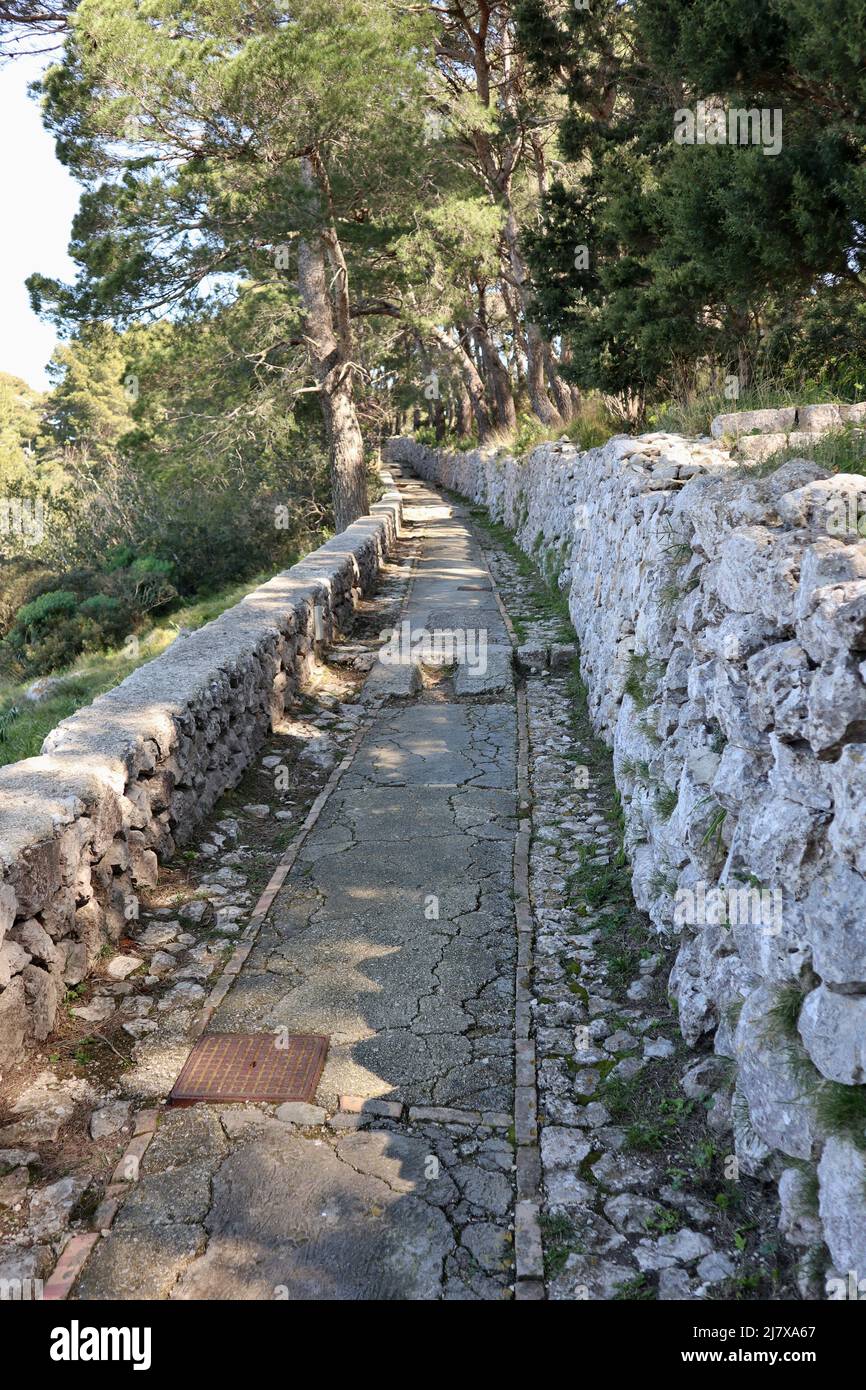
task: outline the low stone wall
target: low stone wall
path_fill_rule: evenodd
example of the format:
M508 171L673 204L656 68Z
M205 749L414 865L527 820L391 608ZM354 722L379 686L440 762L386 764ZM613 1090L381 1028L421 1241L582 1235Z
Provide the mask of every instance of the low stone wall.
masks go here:
M849 405L827 403L796 407L761 409L719 415L710 423L713 438L728 440L741 456L752 461L763 461L782 450L811 448L818 440L843 430L855 430L862 435L861 427L866 421L866 402Z
M594 723L613 749L636 900L661 931L682 937L669 988L689 1043L707 1035L736 1068L731 1114L736 1156L743 1171L779 1180L785 1231L803 1246L825 1237L836 1269L866 1277L866 634L866 549L857 522L866 512L866 477L827 474L809 460L795 459L766 476L750 473L725 447L732 428L697 442L662 434L616 439L583 454L566 442L542 446L521 461L487 449L467 453L435 451L405 439L391 441L389 457L485 506L567 591ZM817 1169L820 1216L809 1208L809 1169Z
M164 654L137 669L118 686L61 723L44 741L42 755L0 768L0 1070L20 1059L29 1042L47 1038L65 989L85 978L106 940L116 940L138 910L137 889L156 883L159 860L172 854L225 790L237 784L265 737L334 633L347 628L359 597L374 585L381 563L400 531L402 503L387 471L384 496L365 517L200 629L176 640Z

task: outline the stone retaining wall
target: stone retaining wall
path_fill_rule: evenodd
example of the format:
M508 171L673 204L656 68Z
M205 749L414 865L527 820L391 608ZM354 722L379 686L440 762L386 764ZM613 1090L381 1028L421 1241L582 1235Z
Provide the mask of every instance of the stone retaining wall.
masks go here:
M713 438L728 440L741 456L752 461L762 461L785 449L808 449L825 436L849 429L862 435L861 427L866 421L866 402L850 405L826 403L799 407L760 409L719 415L710 423Z
M400 531L401 505L390 474L384 472L385 494L365 517L197 631L177 639L165 653L137 669L125 681L61 723L44 741L42 755L0 768L0 1069L5 1069L51 1032L64 990L85 978L106 940L116 940L138 911L137 889L156 883L159 859L170 856L226 789L235 786L332 634L348 627L358 598L374 585L382 561Z
M734 1146L741 1170L779 1180L785 1231L803 1245L823 1234L837 1270L866 1278L866 731L866 550L857 521L866 513L866 477L827 474L810 460L795 459L763 477L749 470L727 450L730 427L697 442L661 433L613 440L584 454L566 442L541 446L522 461L491 450L439 452L405 439L390 442L389 457L485 506L567 591L594 723L613 749L636 900L661 931L682 937L670 987L684 1037L693 1044L706 1035L737 1076L730 1107ZM809 1211L809 1171L817 1168L820 1214Z

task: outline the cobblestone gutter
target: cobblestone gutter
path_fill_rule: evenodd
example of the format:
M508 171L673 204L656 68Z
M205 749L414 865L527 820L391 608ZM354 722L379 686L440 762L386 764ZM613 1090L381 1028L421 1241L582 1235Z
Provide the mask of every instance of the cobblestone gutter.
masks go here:
M0 769L0 1072L50 1034L64 990L86 979L106 940L116 941L138 912L138 889L155 885L159 862L184 841L225 790L236 785L321 650L346 625L359 597L370 589L400 529L401 502L386 471L384 495L367 516L249 595L239 604L134 672L121 684L63 722L45 740L42 755Z
M796 458L773 472L747 470L727 446L738 422L718 439L691 441L668 435L621 438L583 454L566 443L542 446L523 461L485 451L439 453L405 439L391 442L391 458L483 505L562 588L579 641L591 722L612 749L635 899L677 954L668 985L686 1044L712 1039L720 1070L735 1078L732 1095L715 1083L713 1106L729 1104L737 1169L748 1177L779 1181L784 1229L804 1247L824 1236L835 1272L866 1271L866 879L866 829L861 811L866 773L866 547L857 532L866 486L862 477L827 474L812 461ZM743 429L772 430L774 421L750 420ZM798 412L793 424L809 426L807 412Z

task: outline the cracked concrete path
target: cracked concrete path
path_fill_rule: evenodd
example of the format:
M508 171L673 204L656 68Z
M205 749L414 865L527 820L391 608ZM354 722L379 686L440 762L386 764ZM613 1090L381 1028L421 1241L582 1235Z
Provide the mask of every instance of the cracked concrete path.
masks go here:
M166 1112L109 1235L99 1243L76 1288L78 1299L485 1299L506 1297L513 1280L514 1151L512 1145L515 969L514 868L517 721L513 690L494 661L488 690L482 676L464 699L449 674L407 699L383 703L281 888L243 969L209 1024L208 1031L327 1033L331 1047L316 1099L318 1107L199 1106ZM460 513L423 484L404 482L407 521L420 532L420 558L404 616L414 628L467 628L482 632L491 650L510 645L481 551ZM360 1115L340 1105L346 1095L367 1103Z

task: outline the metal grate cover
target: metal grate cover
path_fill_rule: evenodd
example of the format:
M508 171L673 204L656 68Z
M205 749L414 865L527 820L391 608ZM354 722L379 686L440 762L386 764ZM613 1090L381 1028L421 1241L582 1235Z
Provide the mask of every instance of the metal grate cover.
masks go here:
M313 1101L327 1055L329 1038L318 1035L267 1034L209 1034L199 1039L187 1060L169 1096L169 1105L187 1105L200 1101L257 1101L272 1102Z

